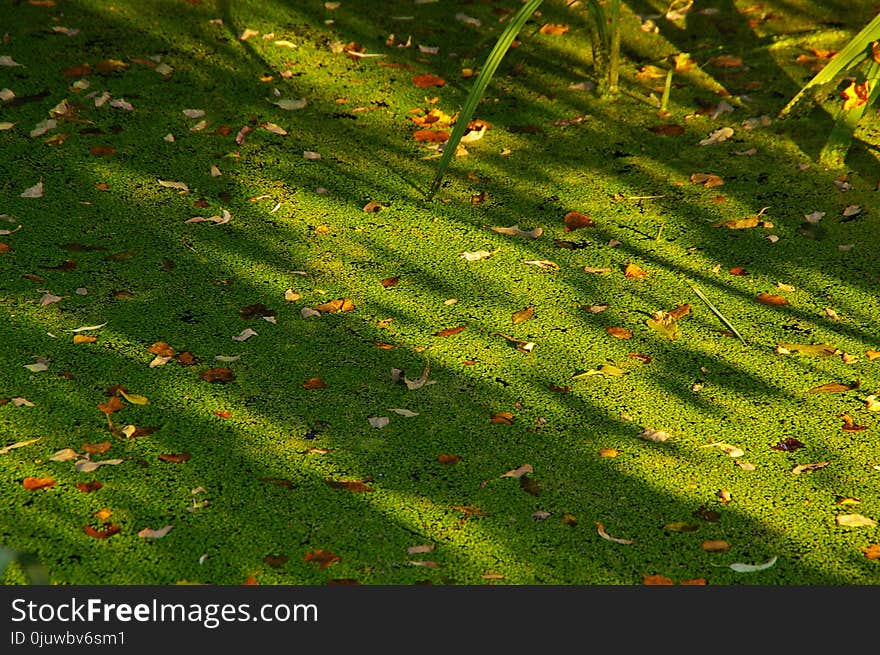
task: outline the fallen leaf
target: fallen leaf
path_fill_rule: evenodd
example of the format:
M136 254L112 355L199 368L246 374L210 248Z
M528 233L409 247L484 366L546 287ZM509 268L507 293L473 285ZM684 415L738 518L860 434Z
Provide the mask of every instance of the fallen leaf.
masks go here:
M701 548L707 552L727 552L730 548L729 543L723 540L706 540L701 543Z
M658 574L650 575L645 574L643 577L643 585L648 586L661 586L674 585L674 582L669 578Z
M258 333L254 330L250 328L245 328L242 332L237 335L232 336L232 340L242 342L254 336L258 336Z
M512 320L513 324L517 324L522 323L531 319L534 315L534 306L530 306L526 308L513 313L512 316Z
M599 449L597 454L601 458L613 458L618 456L620 451L617 450L617 449L604 447Z
M444 143L449 140L449 135L446 131L428 130L417 130L412 135L414 140L418 142L437 143Z
M444 86L446 82L443 78L429 74L423 74L412 77L412 82L416 87L422 88L439 87Z
M529 464L524 464L516 468L508 471L500 476L502 478L514 478L518 479L527 474L534 473L533 465Z
M838 526L851 527L874 527L878 524L875 520L860 514L846 514L836 516L836 523Z
M569 26L565 24L543 24L539 31L541 34L548 35L556 35L558 36L566 34L569 30Z
M729 67L733 68L742 66L743 62L742 58L730 55L720 55L709 59L708 64L717 67Z
M130 403L140 405L144 405L149 404L148 398L144 396L136 394L130 394L120 388L119 393L126 400Z
M855 424L854 420L850 415L845 413L839 416L844 422L842 428L843 431L850 432L855 432L865 430L867 429L867 426Z
M120 532L120 527L112 523L105 523L97 528L95 528L89 525L84 526L84 532L91 537L99 539L106 539Z
M662 124L647 128L652 132L666 136L677 136L682 134L685 132L685 128L676 124Z
M97 404L100 411L108 415L108 416L113 413L124 408L124 405L118 397L114 395L107 400L106 402Z
M302 388L311 390L316 389L322 389L328 387L325 381L319 377L311 377L302 384Z
M380 284L386 289L390 288L397 287L399 282L399 276L395 276L380 280Z
M26 490L33 490L50 488L55 485L56 481L52 478L25 477L22 484Z
M662 311L652 313L652 317L646 320L646 325L657 332L671 340L677 339L679 335L679 330L678 321L671 313Z
M559 270L559 265L552 261L548 260L522 260L522 263L529 265L535 266L542 270Z
M103 454L109 450L111 446L111 442L107 441L102 442L94 443L83 443L82 447L85 452L91 454Z
M673 436L666 432L657 430L652 428L646 428L637 436L642 439L657 443L661 443L671 438Z
M178 190L184 192L188 192L189 188L187 184L183 182L169 181L158 179L159 185L165 188L169 188Z
M677 521L668 523L663 526L663 529L674 532L682 532L680 533L696 531L700 525L685 521Z
M460 255L460 258L464 259L469 262L477 261L491 257L495 253L483 250L473 252L465 252Z
M646 278L648 274L645 270L638 266L632 263L628 263L624 269L624 273L625 277L633 279L642 279Z
M862 548L866 558L870 560L876 560L880 559L880 544L871 544L870 546Z
M806 446L803 443L797 439L792 437L787 437L771 447L772 449L787 452L792 452Z
M335 489L345 490L355 492L370 492L374 490L364 483L373 479L369 477L362 480L338 480L326 479L325 481L328 486Z
M620 339L627 340L632 338L633 334L630 330L617 326L606 328L606 333L616 338Z
M858 382L849 385L837 382L833 382L820 385L812 388L807 391L807 393L831 393L842 392L858 388L859 384Z
M314 309L321 312L333 313L338 312L348 312L354 310L355 306L352 301L346 298L338 299L315 306Z
M454 454L440 454L437 458L438 462L443 465L454 465L458 463L461 459L460 457Z
M491 416L489 422L493 424L502 424L511 425L513 421L513 414L509 412L497 412Z
M331 552L318 549L306 553L304 557L304 561L317 563L322 569L327 567L334 563L341 561L341 557Z
M15 449L21 448L30 445L39 441L43 438L39 437L34 439L20 441L4 447L0 449L0 455L4 455Z
M620 544L627 545L634 543L633 540L614 537L610 536L605 530L604 526L601 522L597 521L596 524L598 533L601 538Z
M871 88L871 81L867 80L861 83L851 82L847 88L843 90L841 94L844 99L843 108L844 113L867 104Z
M758 216L751 216L746 218L731 220L721 223L713 224L713 227L725 227L732 230L747 229L754 228L761 224L761 221Z
M268 565L273 568L281 568L289 561L289 557L285 555L281 554L282 555L268 555L263 558L264 563Z
M51 461L62 462L67 461L78 458L79 454L71 448L66 448L56 452L48 458Z
M826 467L831 463L828 461L824 461L820 462L808 464L798 465L793 468L791 472L796 475L807 472L811 472Z
M407 548L407 554L411 555L418 554L422 554L434 551L436 547L432 544L427 544L423 545L412 546Z
M575 230L587 227L595 227L594 221L587 215L573 211L565 214L564 219L564 232L568 233Z
M781 306L789 305L789 301L785 298L781 296L764 293L760 293L756 299L758 303L766 305Z
M493 231L501 234L535 239L540 237L543 233L543 229L539 227L536 227L528 231L523 230L519 228L518 224L515 224L508 227L492 226L489 228Z
M462 325L457 327L447 328L436 332L431 336L442 337L446 337L455 335L461 333L468 325Z
M375 417L368 417L368 421L371 426L375 428L380 429L387 426L390 421L389 417L385 416L379 416Z
M735 134L733 129L729 127L723 127L712 132L709 137L702 139L699 143L700 146L714 145L726 141Z
M149 528L145 528L139 531L136 535L140 538L158 539L166 536L174 527L173 525L167 525L162 528L156 530Z
M41 179L38 183L24 190L20 195L20 197L25 198L42 198L44 193L44 187L43 182Z
M235 380L235 375L230 369L221 367L217 368L211 368L201 371L198 376L201 380L213 383L227 383Z
M778 558L776 555L764 562L759 564L751 565L737 562L729 565L729 568L739 573L747 573L758 572L769 569L774 566Z
M692 183L703 185L706 188L713 188L724 184L724 180L719 176L714 174L698 173L694 173L689 178Z
M103 485L100 481L94 480L87 483L77 483L76 485L77 489L84 493L89 493L101 489Z
M188 452L183 452L179 453L159 453L158 458L162 461L170 463L184 463L190 460L192 455Z
M826 357L837 354L839 352L835 347L828 344L807 344L779 343L776 349L776 354L789 354L796 352L803 355L819 357Z

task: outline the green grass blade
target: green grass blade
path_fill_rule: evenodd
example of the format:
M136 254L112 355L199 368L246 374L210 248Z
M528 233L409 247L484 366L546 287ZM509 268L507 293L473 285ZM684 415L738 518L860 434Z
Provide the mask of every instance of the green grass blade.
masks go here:
M702 292L692 284L688 283L688 285L703 302L719 319L744 345L748 345L744 338L739 333L726 317L716 308L712 304Z
M528 0L513 17L510 23L501 35L487 58L476 79L460 112L451 135L446 144L427 195L429 201L439 188L445 173L455 153L463 135L488 85L514 39L528 19L537 9L542 4L543 0Z
M871 85L866 102L845 112L842 107L835 123L819 155L819 163L827 168L839 168L843 166L853 138L855 130L865 112L876 100L880 91L880 64L872 61L865 80Z
M867 49L873 41L880 40L880 13L872 21L849 42L826 66L801 88L791 101L779 112L779 118L784 118L810 88L828 83L834 80L838 75L852 67L867 57Z
M620 28L620 0L611 0L610 11L610 31L611 29L608 58L608 89L609 93L616 93L619 82L619 69L621 37Z

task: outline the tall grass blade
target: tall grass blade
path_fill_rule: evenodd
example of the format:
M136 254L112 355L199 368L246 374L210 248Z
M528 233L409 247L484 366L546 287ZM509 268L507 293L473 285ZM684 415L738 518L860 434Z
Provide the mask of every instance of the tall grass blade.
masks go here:
M716 308L712 304L702 292L692 284L688 283L688 285L694 292L731 332L741 341L743 345L748 345L744 339L726 317Z
M850 41L821 71L802 87L792 99L779 113L779 118L785 118L809 89L826 84L832 81L843 72L851 68L868 57L868 49L872 42L880 39L880 13Z
M853 138L855 130L865 112L875 101L880 93L880 64L872 61L866 76L866 81L869 85L868 96L865 103L848 110L841 108L836 121L819 155L819 163L827 168L839 168L843 166Z
M620 0L611 0L610 9L610 41L608 51L608 89L609 93L613 94L617 92L619 81L619 69L621 37L620 28Z
M428 200L432 199L439 188L446 170L455 154L462 137L484 93L511 44L527 20L538 8L544 0L528 0L513 17L489 54L474 83L456 120L455 126L446 144L427 195Z

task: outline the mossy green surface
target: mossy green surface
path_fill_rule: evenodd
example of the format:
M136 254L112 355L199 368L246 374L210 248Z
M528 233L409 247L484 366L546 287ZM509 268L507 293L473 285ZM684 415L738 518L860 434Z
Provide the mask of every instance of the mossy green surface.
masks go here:
M0 398L26 398L35 406L0 406L0 447L39 437L38 442L0 454L0 544L38 555L56 584L239 584L252 575L262 584L314 585L344 578L366 583L640 585L647 574L726 585L880 584L880 565L863 551L880 540L877 527L839 527L836 516L855 512L880 521L878 421L864 400L880 388L878 319L880 134L875 110L866 116L844 171L825 171L812 164L833 121L823 108L806 104L795 118L747 129L742 122L776 113L812 73L794 59L814 48L837 49L870 19L871 3L813 2L716 2L717 14L692 11L684 24L654 18L659 32L642 31L637 14L663 14L667 2L625 3L623 87L643 96L651 93L636 75L647 65L668 67L672 55L688 51L700 68L675 75L668 116L625 93L613 101L569 87L592 76L587 10L548 1L510 52L476 115L493 126L455 161L434 202L423 201L437 151L413 140L412 109L457 111L470 86L461 68L477 68L502 28L498 13L519 3L343 2L332 12L321 2L65 1L51 8L15 3L0 52L24 66L0 68L0 86L32 101L0 104L0 119L16 125L0 133L0 212L11 218L0 259ZM116 424L158 427L154 433L126 440L112 435L98 406L114 384L150 399L112 414ZM48 458L56 451L109 440L112 448L92 459L124 459L87 474ZM684 303L692 305L674 342L646 327L646 318ZM34 139L28 132L65 98L80 116ZM149 367L157 341L194 353L199 364ZM830 343L841 353L825 358L777 354L778 343ZM344 297L355 310L303 319L301 309ZM692 292L697 285L748 341L741 345ZM84 533L102 508L121 531L106 540ZM774 226L730 231L715 224L759 214ZM531 463L538 496L502 473ZM596 226L565 233L562 219L569 210L589 214ZM414 391L391 379L393 368L416 380L430 362L430 383ZM63 68L90 64L89 89L74 89ZM261 303L276 313L276 323L239 317L242 307ZM201 370L230 367L236 379L226 385L199 380ZM94 343L73 345L71 329L104 323ZM491 231L514 224L545 231L534 240ZM96 107L91 94L106 91L135 108ZM410 79L421 72L442 76L446 86L421 90ZM776 565L757 574L735 573L730 563L761 564L775 555ZM859 381L859 387L841 393L808 393L819 384ZM699 147L699 141L724 125L735 131L725 143ZM369 493L332 488L326 481L367 479ZM709 189L689 181L693 173L719 174L726 184ZM572 378L610 362L626 375ZM233 216L225 225L184 221L224 210ZM325 568L303 558L316 549L341 557ZM281 98L307 98L307 107L289 112L269 102ZM353 41L379 57L348 58L340 47ZM646 427L674 435L662 444L637 438ZM713 119L703 108L723 99L736 108ZM760 292L786 296L786 307L757 304ZM52 477L52 488L28 491L25 477ZM543 23L568 23L564 37L539 34ZM685 133L666 137L648 128L676 122ZM139 530L175 526L161 539L138 538ZM741 67L713 66L713 56L741 56ZM791 436L805 445L789 453L771 447ZM804 214L826 212L816 229L803 230ZM174 70L166 77L142 61L156 57ZM795 465L826 461L825 468L795 476ZM117 73L96 72L105 59L126 62ZM511 314L531 305L535 317L514 325ZM710 445L719 441L744 450L737 459ZM601 539L596 522L633 544ZM183 464L161 461L160 453L191 453ZM623 276L629 262L648 272L643 280ZM706 552L706 540L728 541L728 552ZM489 259L465 262L462 252L492 251ZM205 109L203 131L183 112ZM189 193L159 186L159 180L186 182ZM50 360L47 372L28 371L37 356ZM458 11L483 21L480 29L455 19ZM867 430L843 432L843 413ZM43 198L19 197L42 179ZM688 533L663 528L677 521L699 526ZM633 332L627 341L606 333L616 325ZM231 339L249 326L259 334L241 343ZM90 154L93 145L116 148L109 158ZM92 479L104 485L89 494L75 486ZM287 129L285 137L259 127L268 121ZM543 259L559 265L549 271L523 262ZM501 335L536 345L523 353ZM489 422L498 412L511 412L512 424ZM302 388L314 376L327 382L324 389ZM442 466L439 454L456 454L459 463ZM425 544L436 549L411 556L406 549ZM58 26L81 29L74 37L52 31ZM459 325L466 329L446 338L434 334ZM369 200L384 205L378 213L363 213ZM590 244L566 250L553 239ZM46 291L63 299L41 307ZM5 582L24 581L11 567ZM390 417L380 430L367 420ZM302 298L285 302L288 287Z

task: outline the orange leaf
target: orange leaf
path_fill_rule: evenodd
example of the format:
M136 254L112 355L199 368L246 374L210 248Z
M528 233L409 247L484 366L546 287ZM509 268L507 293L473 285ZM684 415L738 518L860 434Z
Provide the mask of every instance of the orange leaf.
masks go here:
M112 396L104 403L99 403L98 407L100 411L108 415L109 415L123 408L124 405L118 396Z
M700 184L707 188L711 188L723 185L725 180L719 176L714 174L698 173L694 173L689 178L692 183Z
M178 363L184 366L191 366L196 364L197 360L193 354L189 351L184 351L175 356Z
M513 324L518 324L530 320L534 315L534 307L530 306L524 309L513 313L512 316L512 320Z
M84 493L88 493L99 490L103 486L102 483L96 480L94 480L87 483L77 483L76 485L77 489Z
M369 477L362 480L337 480L327 479L325 480L326 484L332 488L337 489L346 490L354 492L370 492L374 490L365 483L373 478Z
M444 86L446 82L443 78L429 74L423 74L412 77L413 84L420 88L427 88Z
M617 326L606 328L606 332L610 335L616 338L621 339L632 339L633 334L630 330Z
M395 287L399 284L399 276L392 277L386 278L380 281L380 283L385 289Z
M865 430L867 429L867 426L861 425L856 425L852 417L848 414L843 414L839 417L843 419L844 423L841 430L848 432L853 432Z
M604 447L598 450L598 456L601 458L613 458L620 454L617 449Z
M232 417L232 413L230 411L226 410L215 410L214 413L217 416L224 419L227 419Z
M152 344L148 350L150 353L165 357L170 357L174 356L174 349L167 343L163 341Z
M866 357L871 361L880 358L880 351L876 350L874 350L868 349L870 350L866 350Z
M849 111L867 104L868 98L870 91L870 82L866 81L857 85L854 81L841 93L844 99L843 108L844 111Z
M120 527L112 523L105 523L97 529L89 525L84 526L84 532L91 537L99 539L106 539L120 532Z
M5 243L1 242L0 243L0 253L6 253L10 251L12 247Z
M314 309L323 312L333 313L338 312L346 312L354 310L355 308L354 304L348 299L337 299L314 307Z
M85 452L91 454L104 454L109 450L111 446L111 442L107 441L96 443L83 443L82 447Z
M513 414L509 412L499 412L492 415L490 419L490 423L497 424L505 424L509 425L512 424L513 418Z
M98 340L96 336L77 334L73 336L73 343L79 345L77 344L93 343Z
M433 336L440 337L446 337L450 336L455 335L463 331L467 327L466 325L462 325L456 327L443 329L437 332L433 333Z
M645 270L634 264L628 263L624 269L624 273L625 277L629 278L640 279L646 278L648 274Z
M52 487L56 481L52 478L46 478L26 477L23 481L23 485L26 490L34 490Z
M707 581L703 578L698 578L696 579L683 580L678 583L680 585L698 585L702 586L707 585Z
M305 554L304 561L309 562L314 562L319 564L320 568L325 568L334 563L341 561L341 557L331 552L318 549Z
M225 383L235 381L235 374L229 368L210 368L199 373L199 379L213 383Z
M449 140L449 134L443 131L425 130L418 130L413 133L414 141L434 143L443 143Z
M701 543L701 547L704 551L709 552L727 552L730 548L729 543L723 540L707 540Z
M880 559L880 544L871 544L871 545L862 549L865 554L865 558L872 560L876 560Z
M548 35L562 35L566 34L569 30L569 26L565 24L543 24L539 31L541 34Z
M733 275L740 276L748 276L748 272L744 267L740 266L736 266L729 269L729 273Z
M670 578L657 574L653 575L643 575L643 585L649 586L660 585L673 585L673 582Z
M574 230L586 227L593 227L596 225L589 216L581 213L572 211L564 215L564 232L567 233Z
M328 387L325 381L319 377L312 377L303 383L303 388L311 390L316 389L322 389Z
M441 454L437 456L437 460L440 464L447 465L452 465L456 464L460 461L460 457L456 455L452 454Z
M686 303L677 306L677 307L669 311L668 314L671 318L675 320L679 320L685 316L690 312L690 305Z
M158 455L159 459L165 462L174 463L183 463L189 460L191 457L190 453L186 452L182 452L180 453L162 453Z
M757 302L761 304L767 305L771 305L780 306L789 305L789 301L785 298L781 296L777 295L773 295L765 293L762 293L757 296Z

